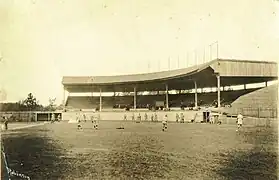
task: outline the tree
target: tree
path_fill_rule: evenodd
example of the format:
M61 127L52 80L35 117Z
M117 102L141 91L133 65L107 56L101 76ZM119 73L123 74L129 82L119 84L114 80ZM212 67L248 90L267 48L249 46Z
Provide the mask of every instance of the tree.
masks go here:
M55 108L58 110L64 110L65 106L62 104L59 105Z
M36 99L32 94L33 93L29 93L26 99L25 100L21 100L15 103L0 103L0 111L28 111L43 110L43 106L41 105L39 105L39 103Z
M49 105L45 107L45 110L48 111L55 111L56 109L56 105L55 104L56 98L49 98Z
M27 108L28 110L33 111L37 109L39 105L38 106L38 102L37 100L33 95L32 93L29 93L27 97L23 102L23 103Z
M18 101L16 104L18 112L19 111L27 111L28 109L26 105L25 104L24 100L20 100L22 101Z
M56 107L55 103L56 99L56 98L51 99L50 97L49 99L49 107L50 111L55 111Z

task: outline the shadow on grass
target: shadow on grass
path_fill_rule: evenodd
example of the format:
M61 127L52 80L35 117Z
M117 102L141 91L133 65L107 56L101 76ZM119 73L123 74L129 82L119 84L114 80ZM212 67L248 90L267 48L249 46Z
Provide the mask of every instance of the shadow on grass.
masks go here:
M140 137L136 135L132 135L115 143L116 149L109 154L110 159L109 163L112 168L117 171L112 171L112 177L118 177L121 179L153 179L151 178L163 179L167 178L168 173L170 170L171 161L167 154L159 150L164 146L156 138L149 136L144 136Z
M3 142L8 163L10 168L24 174L28 176L32 179L61 179L62 175L63 169L66 168L64 164L62 169L61 166L61 162L59 158L61 154L59 146L56 142L52 142L45 136L41 133L38 132L47 130L40 128L36 128L31 131L27 129L22 129L19 131L12 131L12 133L7 133L3 134L1 138Z
M76 178L85 177L91 179L155 179L163 179L167 178L167 175L170 168L171 163L169 157L164 153L160 153L160 149L162 146L158 140L154 138L145 136L140 136L136 134L132 134L134 135L123 137L117 137L111 141L111 145L108 151L96 151L94 150L84 154L76 154L75 162L72 168L72 174L71 178L76 177ZM73 167L78 164L78 167Z
M277 154L278 148L276 147L278 140L276 136L277 133L271 129L263 128L252 129L254 130L248 129L248 132L243 132L239 135L245 141L249 143L253 144L253 149L246 151L237 151L229 152L228 155L223 155L224 158L219 169L216 170L217 173L226 179L236 180L234 179L242 180L246 179L259 180L277 180L277 171L278 167Z

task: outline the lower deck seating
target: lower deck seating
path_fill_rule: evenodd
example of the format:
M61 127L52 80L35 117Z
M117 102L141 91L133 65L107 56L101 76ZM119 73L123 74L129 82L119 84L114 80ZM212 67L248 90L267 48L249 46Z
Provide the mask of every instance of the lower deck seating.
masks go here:
M80 109L93 109L98 107L100 102L100 98L95 96L69 96L65 106ZM134 96L114 96L110 97L104 96L106 97L102 97L102 107L111 109L112 108L123 108L127 106L133 107L134 101ZM186 94L169 94L169 107L180 107L183 105L189 107L194 106L195 97L195 93L188 93ZM222 105L230 104L236 100L239 97L243 95L259 89L259 88L255 89L240 90L232 91L221 91L221 101ZM140 96L137 96L137 108L147 108L149 104L151 106L157 101L165 101L165 95L144 95ZM212 92L206 93L198 93L198 106L215 105L217 102L217 92Z

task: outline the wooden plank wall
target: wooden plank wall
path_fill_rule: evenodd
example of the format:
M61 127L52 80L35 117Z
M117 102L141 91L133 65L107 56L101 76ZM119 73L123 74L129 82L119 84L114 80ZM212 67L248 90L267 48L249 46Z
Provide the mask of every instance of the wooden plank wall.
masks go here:
M258 61L260 62L246 61L235 61L223 60L219 60L212 64L211 66L215 71L220 73L221 76L246 76L265 77L276 77L278 76L277 65L276 63L270 63L264 62Z

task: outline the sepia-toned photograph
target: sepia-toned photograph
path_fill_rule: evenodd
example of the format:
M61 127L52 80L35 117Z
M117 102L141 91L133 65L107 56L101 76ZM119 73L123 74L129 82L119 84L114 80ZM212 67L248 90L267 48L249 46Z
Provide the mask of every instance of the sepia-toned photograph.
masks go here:
M0 114L1 156L1 180L277 180L279 171L278 142L278 94L279 28L279 0L273 0L77 0L0 0Z

